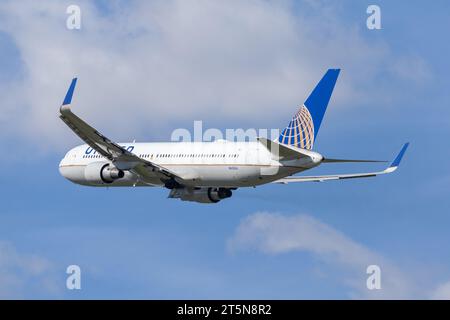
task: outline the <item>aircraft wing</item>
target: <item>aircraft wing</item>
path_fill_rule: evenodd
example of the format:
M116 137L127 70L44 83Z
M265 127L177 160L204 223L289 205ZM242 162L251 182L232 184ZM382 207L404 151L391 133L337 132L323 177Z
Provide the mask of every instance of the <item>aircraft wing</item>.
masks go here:
M148 175L156 175L160 177L162 181L174 179L181 183L183 179L167 169L154 163L141 158L115 143L89 125L71 111L71 103L74 90L78 78L74 78L72 81L60 110L60 117L73 131L77 135L86 143L100 154L113 162L118 169L127 170L131 170L143 178Z
M321 176L292 176L280 179L273 182L274 183L286 184L290 183L301 182L321 182L331 180L333 180L359 178L374 177L379 175L391 173L395 171L398 167L405 152L409 144L407 143L403 145L401 150L389 167L382 171L374 172L363 173L347 174L325 175Z

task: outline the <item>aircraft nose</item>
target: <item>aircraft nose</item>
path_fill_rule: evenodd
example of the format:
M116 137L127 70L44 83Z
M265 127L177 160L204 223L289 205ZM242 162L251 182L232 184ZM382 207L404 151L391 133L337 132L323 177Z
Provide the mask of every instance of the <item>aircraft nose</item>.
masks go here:
M64 166L66 158L67 157L65 157L61 159L59 163L59 167Z
M64 176L64 168L65 158L61 159L61 160L59 164L59 171L62 176Z

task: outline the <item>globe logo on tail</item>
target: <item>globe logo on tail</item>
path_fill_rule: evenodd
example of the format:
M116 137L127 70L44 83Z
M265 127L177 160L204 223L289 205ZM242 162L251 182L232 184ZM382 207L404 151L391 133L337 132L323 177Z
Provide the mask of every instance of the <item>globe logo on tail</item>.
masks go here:
M279 138L279 142L287 145L291 145L299 148L306 149L312 149L314 142L314 127L313 120L309 111L307 107L304 104L300 109L294 116L288 126L283 131Z

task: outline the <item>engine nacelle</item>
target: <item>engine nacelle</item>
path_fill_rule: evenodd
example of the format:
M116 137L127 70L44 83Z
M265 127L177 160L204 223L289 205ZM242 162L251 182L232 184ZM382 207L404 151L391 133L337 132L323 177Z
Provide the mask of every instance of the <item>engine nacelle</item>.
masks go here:
M170 198L178 198L184 201L190 201L202 203L216 203L223 199L228 198L232 196L232 191L227 188L219 188L212 187L208 188L176 188L172 189L169 195Z
M95 162L86 166L84 174L86 181L91 183L98 184L108 184L113 182L116 180L124 177L125 173L121 170L109 163L101 162Z

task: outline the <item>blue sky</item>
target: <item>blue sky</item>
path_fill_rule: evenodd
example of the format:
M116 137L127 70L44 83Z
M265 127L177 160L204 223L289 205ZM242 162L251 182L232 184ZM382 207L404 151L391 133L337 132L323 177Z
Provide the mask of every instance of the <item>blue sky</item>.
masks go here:
M449 90L450 44L445 40L450 6L446 1L376 1L381 8L382 30L366 29L366 8L372 1L253 1L85 1L3 1L0 5L0 90L1 96L0 139L5 151L2 159L0 227L0 298L279 298L298 299L321 298L450 298L450 255L445 248L450 241L449 192L450 170L444 161L450 156L447 139L450 132ZM269 186L235 191L233 198L215 205L203 205L168 199L166 189L95 189L73 185L59 176L58 163L68 149L80 143L58 118L58 108L72 76L80 76L74 100L80 115L113 140L168 141L174 128L192 128L194 120L202 120L205 128L279 128L284 127L327 68L341 67L342 71L314 148L325 156L392 159L406 140L411 144L398 173L373 179ZM379 169L376 165L327 164L310 172L316 174ZM82 290L69 291L65 288L66 266L77 263L82 269ZM366 290L366 265L380 264L382 272L382 290L375 292ZM82 11L82 30L66 30L67 5L78 3Z

